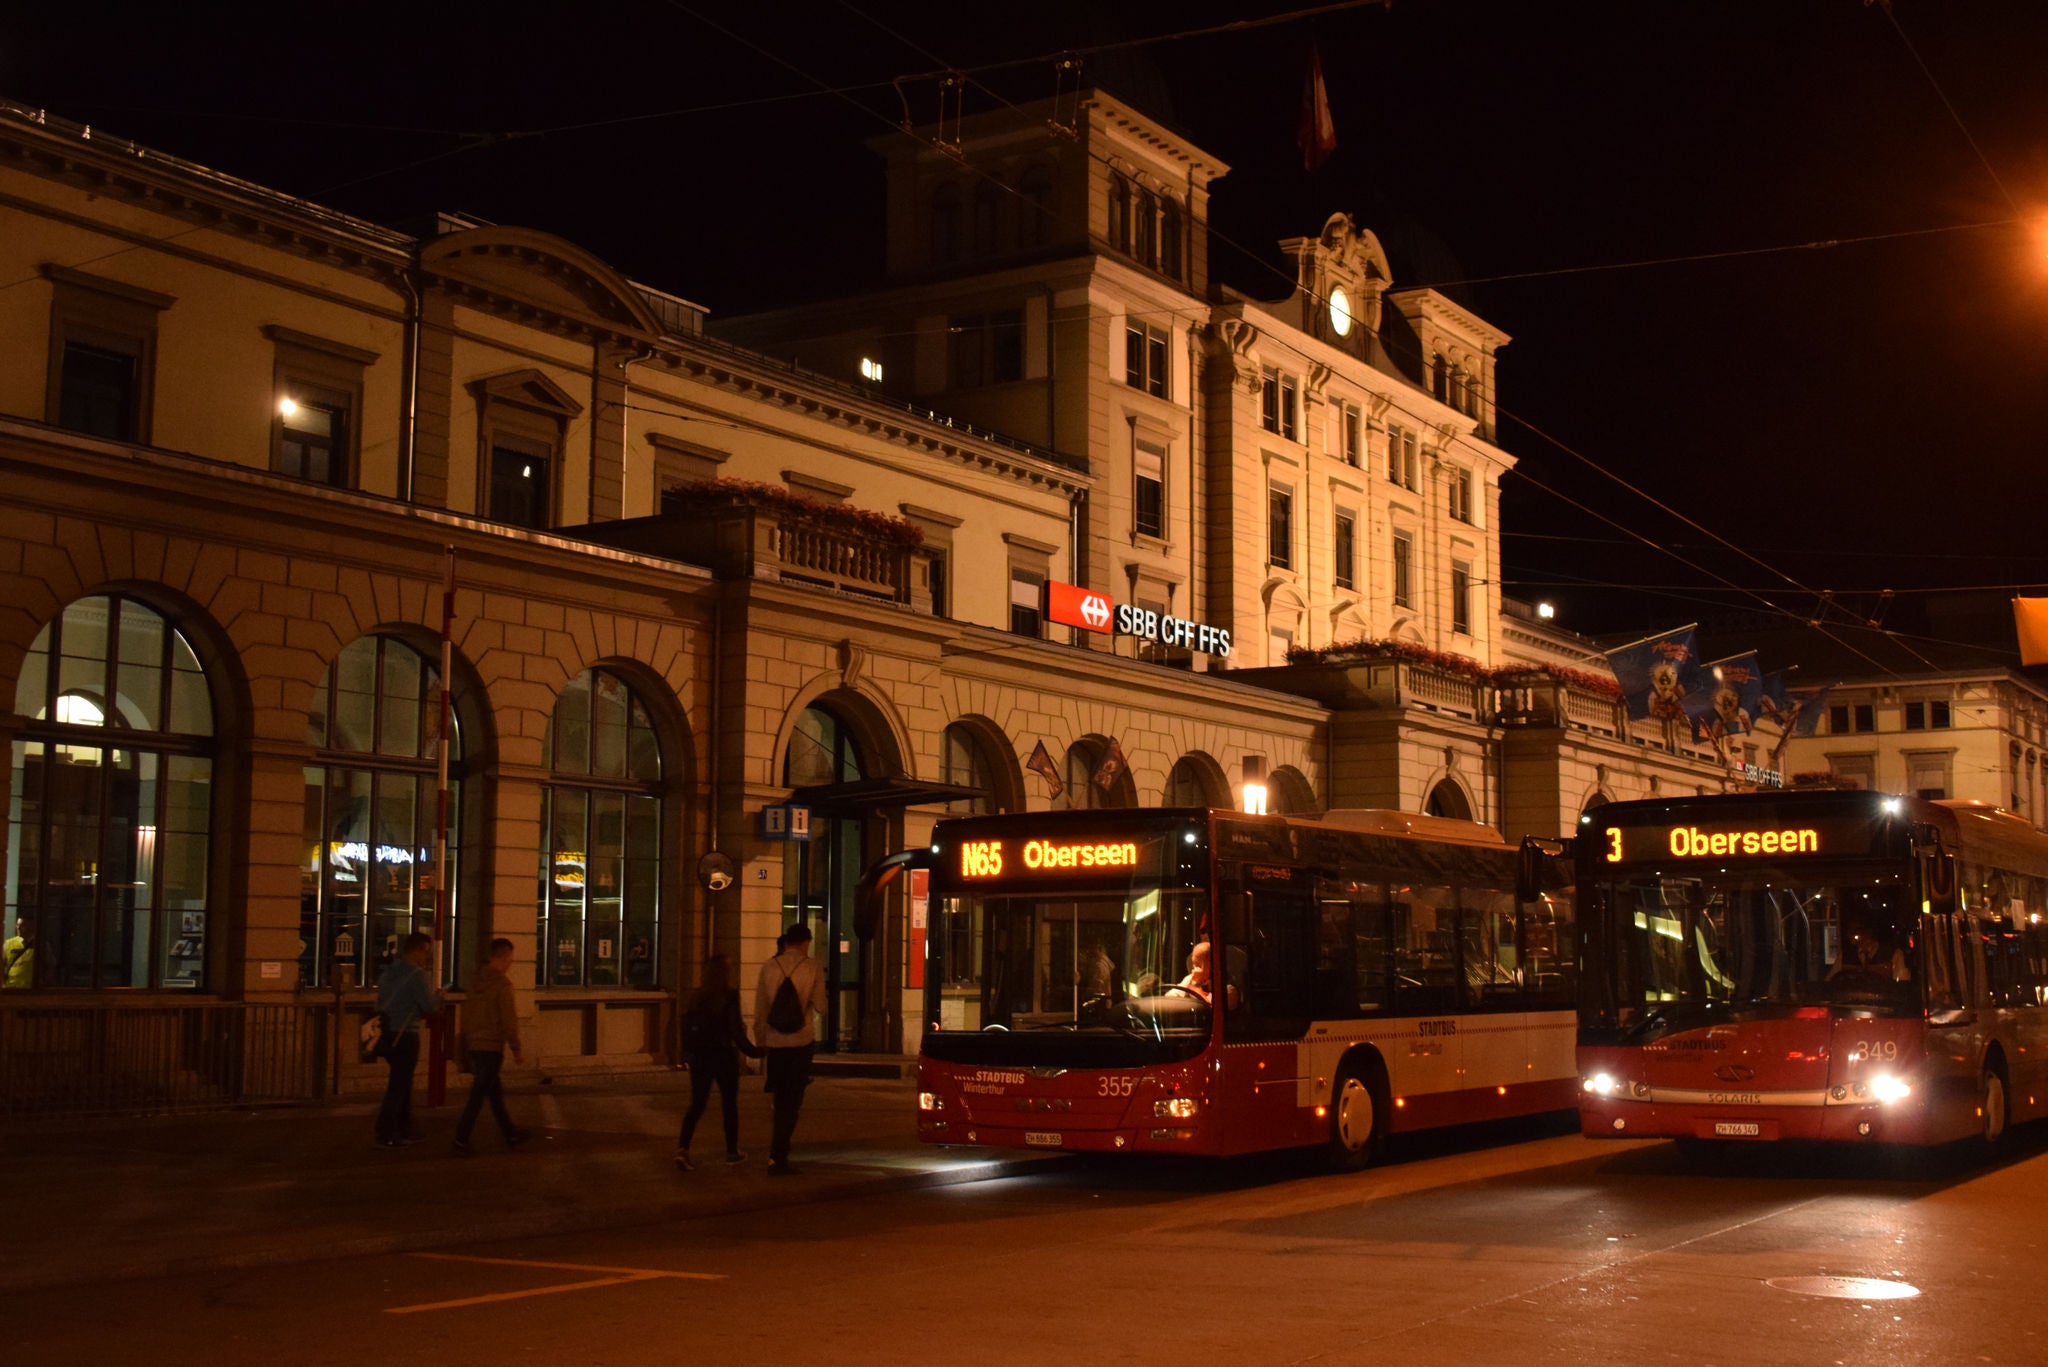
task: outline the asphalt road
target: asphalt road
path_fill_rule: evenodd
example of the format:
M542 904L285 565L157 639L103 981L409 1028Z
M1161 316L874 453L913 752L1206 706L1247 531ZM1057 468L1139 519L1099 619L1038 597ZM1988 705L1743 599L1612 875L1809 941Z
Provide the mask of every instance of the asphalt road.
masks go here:
M1231 1163L1101 1160L998 1182L807 1203L761 1212L650 1228L14 1296L0 1310L0 1357L12 1364L505 1364L1057 1364L1225 1362L1237 1367L1295 1364L1647 1364L1856 1366L2048 1362L2048 1316L2042 1315L2048 1136L2027 1133L1995 1163L1956 1153L1903 1164L1879 1155L1750 1149L1702 1166L1660 1142L1592 1143L1553 1123L1402 1144L1384 1167L1332 1176L1298 1155Z

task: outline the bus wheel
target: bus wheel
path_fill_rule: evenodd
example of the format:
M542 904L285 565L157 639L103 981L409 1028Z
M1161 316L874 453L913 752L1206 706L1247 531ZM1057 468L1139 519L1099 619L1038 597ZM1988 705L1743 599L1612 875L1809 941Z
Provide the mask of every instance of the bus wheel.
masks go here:
M1355 1170L1366 1166L1376 1154L1383 1138L1384 1123L1375 1090L1368 1081L1355 1072L1347 1070L1338 1077L1331 1101L1329 1148L1333 1164L1341 1170Z
M1994 1065L1986 1068L1980 1091L1981 1139L1986 1148L1996 1150L2008 1133L2009 1117L2005 1079L1998 1067Z

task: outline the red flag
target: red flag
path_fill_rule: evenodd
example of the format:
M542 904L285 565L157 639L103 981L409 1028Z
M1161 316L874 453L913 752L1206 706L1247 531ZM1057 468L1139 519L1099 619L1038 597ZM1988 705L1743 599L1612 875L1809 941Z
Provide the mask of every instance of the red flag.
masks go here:
M1297 129L1297 142L1303 156L1305 170L1315 172L1336 148L1336 137L1317 49L1312 45L1303 90L1302 106Z
M1042 740L1036 744L1032 754L1026 763L1026 767L1040 774L1047 784L1050 798L1057 799L1064 792L1064 785L1058 775L1057 767L1051 758Z
M1091 776L1091 781L1105 793L1111 792L1119 776L1128 765L1117 739L1111 739L1100 762Z

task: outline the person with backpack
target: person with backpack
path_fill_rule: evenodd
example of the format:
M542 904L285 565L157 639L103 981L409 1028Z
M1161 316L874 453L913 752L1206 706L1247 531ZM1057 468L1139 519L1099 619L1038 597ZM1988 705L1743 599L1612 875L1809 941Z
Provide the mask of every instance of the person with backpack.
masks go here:
M815 1041L814 1016L825 1012L827 1004L823 970L809 955L811 932L807 926L797 921L780 937L778 952L764 964L757 979L753 1014L755 1034L766 1056L766 1089L774 1099L769 1172L771 1176L795 1175L799 1170L789 1162L789 1151L810 1073Z
M441 1008L441 997L428 972L433 943L432 936L415 931L405 937L395 957L378 978L376 1004L387 1040L379 1049L389 1068L386 1091L375 1122L378 1146L395 1149L418 1142L411 1125L413 1078L420 1052L420 1023Z
M739 1055L760 1058L762 1052L749 1037L741 1015L738 991L731 985L730 959L723 953L711 955L705 966L703 983L682 1020L691 1086L691 1100L681 1125L674 1161L680 1171L693 1169L689 1148L695 1128L706 1109L714 1082L719 1092L728 1164L741 1163L745 1156L738 1147L738 1099Z

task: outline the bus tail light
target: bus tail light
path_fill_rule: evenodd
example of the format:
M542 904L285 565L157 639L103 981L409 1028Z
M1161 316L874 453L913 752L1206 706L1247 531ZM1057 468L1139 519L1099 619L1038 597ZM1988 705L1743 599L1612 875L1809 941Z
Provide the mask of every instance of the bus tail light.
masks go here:
M918 1095L918 1108L920 1112L927 1113L939 1112L944 1110L944 1098L935 1093L920 1091Z

